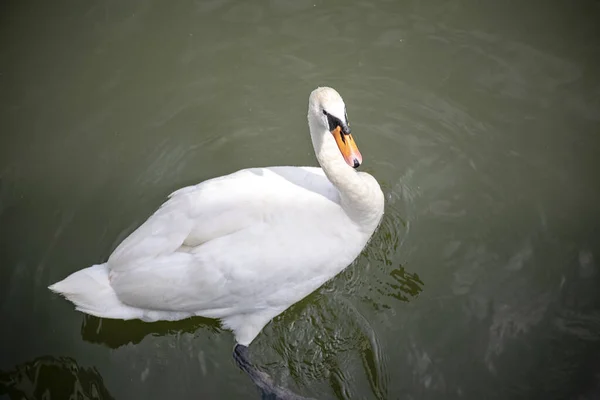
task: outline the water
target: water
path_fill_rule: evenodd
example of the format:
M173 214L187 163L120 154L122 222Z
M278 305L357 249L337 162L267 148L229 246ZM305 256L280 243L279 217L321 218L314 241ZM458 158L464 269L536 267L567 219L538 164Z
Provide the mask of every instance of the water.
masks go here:
M236 367L231 356L234 339L214 321L202 319L153 324L105 320L84 316L45 287L79 269L105 260L115 246L158 207L168 193L180 187L249 166L315 165L306 125L307 94L318 85L334 86L345 98L353 131L365 161L362 168L377 177L386 195L386 214L380 230L355 264L267 326L250 348L253 360L279 383L301 394L322 399L590 399L600 397L600 270L600 167L600 2L432 2L291 1L249 2L229 0L166 2L142 0L130 2L4 2L0 16L0 263L0 398L43 398L62 399L77 390L84 398L147 399L260 398L249 379Z

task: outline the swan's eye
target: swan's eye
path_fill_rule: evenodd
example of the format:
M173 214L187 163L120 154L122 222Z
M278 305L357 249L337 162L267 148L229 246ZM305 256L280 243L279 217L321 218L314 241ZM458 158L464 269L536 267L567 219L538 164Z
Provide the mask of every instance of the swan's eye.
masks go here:
M330 132L331 131L335 130L338 126L342 128L342 132L345 134L349 134L350 132L349 124L346 123L342 121L338 118L328 113L327 111L323 109L323 114L326 115L329 128ZM347 121L347 117L345 116L346 121Z
M342 124L340 120L330 114L326 114L327 116L328 123L329 127L330 132L331 131L335 130L338 126L342 126Z

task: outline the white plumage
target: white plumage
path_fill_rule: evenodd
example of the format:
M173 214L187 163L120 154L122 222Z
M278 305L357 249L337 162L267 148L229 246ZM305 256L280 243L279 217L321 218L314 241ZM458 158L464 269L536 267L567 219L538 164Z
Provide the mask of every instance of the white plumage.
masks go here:
M270 320L312 292L347 266L358 256L376 228L383 213L383 195L375 179L366 173L357 173L349 164L361 159L348 129L343 100L334 89L318 88L311 95L309 101L309 125L315 152L322 168L306 167L278 167L246 169L178 190L145 222L119 245L106 262L79 271L49 287L74 303L78 310L99 317L121 319L176 320L195 315L221 319L225 327L233 331L238 343L247 346Z

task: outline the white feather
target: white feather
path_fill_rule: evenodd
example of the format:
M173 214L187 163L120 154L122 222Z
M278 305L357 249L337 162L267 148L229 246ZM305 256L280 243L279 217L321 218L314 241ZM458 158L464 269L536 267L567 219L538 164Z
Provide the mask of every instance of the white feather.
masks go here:
M156 320L176 320L195 315L221 319L225 327L234 331L238 343L248 345L271 319L312 292L351 263L364 247L379 223L383 212L383 195L375 179L346 165L318 107L329 107L339 113L346 109L340 97L333 89L321 88L311 94L309 109L309 125L317 157L323 169L311 167L278 167L246 169L178 190L145 222L116 248L106 263L81 270L49 287L74 303L79 311L105 318Z

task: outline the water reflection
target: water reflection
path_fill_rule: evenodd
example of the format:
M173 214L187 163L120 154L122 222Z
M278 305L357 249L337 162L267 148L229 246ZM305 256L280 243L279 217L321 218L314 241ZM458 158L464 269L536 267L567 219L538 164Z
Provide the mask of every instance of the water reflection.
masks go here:
M385 295L393 297L401 301L406 302L410 301L414 297L418 295L422 290L423 283L417 273L409 273L403 266L399 266L398 268L391 271L390 277L397 282L388 284L389 290L380 289L380 292Z
M74 359L67 357L44 356L27 363L16 366L14 370L5 372L0 370L0 395L6 395L11 399L16 400L26 399L30 400L53 399L66 399L89 400L114 399L104 385L103 379L94 367L88 368L80 367Z
M387 199L385 214L378 231L376 235L359 259L359 264L364 264L366 269L364 278L361 282L368 282L363 290L369 293L362 296L363 300L367 302L377 311L394 308L394 300L407 302L415 298L422 292L424 283L416 271L411 272L412 269L418 269L417 265L413 268L403 261L402 246L409 234L410 226L410 221L402 215L408 215L411 206L410 195L413 191L406 183L399 183L393 188L388 188L384 182L382 186Z
M199 317L194 317L179 321L162 321L149 323L139 320L123 320L105 319L85 314L81 328L81 334L83 339L88 342L104 345L114 349L130 343L135 344L139 343L148 335L158 336L175 335L182 333L192 333L201 328L205 328L217 332L221 330L218 321Z

